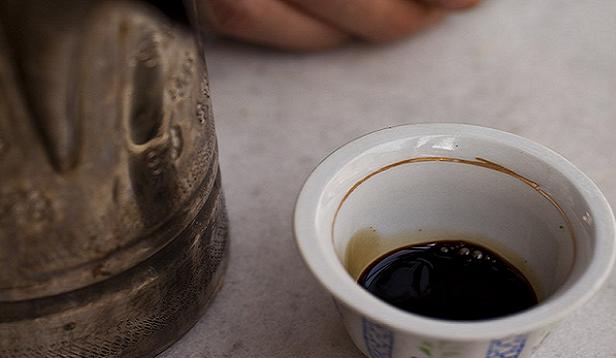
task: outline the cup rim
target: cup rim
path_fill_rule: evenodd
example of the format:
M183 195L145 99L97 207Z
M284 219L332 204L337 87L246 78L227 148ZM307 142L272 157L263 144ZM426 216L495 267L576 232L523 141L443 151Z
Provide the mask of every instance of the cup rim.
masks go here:
M461 341L485 340L526 333L555 324L585 303L598 291L609 275L616 256L615 233L616 221L607 200L593 181L562 156L550 149L523 137L491 128L455 123L431 123L427 124L410 124L388 127L363 135L341 146L322 160L307 178L297 198L294 215L294 230L296 242L306 264L321 284L338 300L370 320L403 332L440 339L453 339ZM436 135L477 136L496 141L501 144L526 151L550 165L571 182L588 204L596 227L596 243L589 266L571 287L560 296L517 314L483 321L452 321L430 318L400 310L377 298L359 286L346 271L336 255L330 240L319 240L320 235L317 226L319 204L322 192L330 181L344 165L371 148L381 144L418 135Z

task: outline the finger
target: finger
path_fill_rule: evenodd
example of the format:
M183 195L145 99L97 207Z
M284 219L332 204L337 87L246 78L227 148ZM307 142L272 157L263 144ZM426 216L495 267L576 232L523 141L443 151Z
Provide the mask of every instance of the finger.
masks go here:
M209 24L215 32L232 37L256 43L285 49L305 51L327 49L338 45L348 40L348 36L341 31L302 12L287 3L280 0L198 0L198 11L207 19Z
M398 39L414 32L432 23L443 15L443 10L437 7L429 6L414 1L404 0L287 0L296 6L350 33L371 41L381 42Z
M468 8L474 6L478 4L480 0L422 0L420 1L426 4L440 6L444 8L453 9L461 9Z

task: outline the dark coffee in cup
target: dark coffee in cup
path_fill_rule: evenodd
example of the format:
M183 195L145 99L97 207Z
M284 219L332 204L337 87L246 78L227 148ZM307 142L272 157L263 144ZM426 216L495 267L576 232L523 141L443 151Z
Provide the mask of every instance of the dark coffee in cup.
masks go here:
M537 296L528 280L518 269L501 256L483 246L465 241L435 241L398 248L383 255L371 263L361 274L358 280L359 284L374 295L396 307L409 312L438 319L466 321L491 319L517 313L538 304Z

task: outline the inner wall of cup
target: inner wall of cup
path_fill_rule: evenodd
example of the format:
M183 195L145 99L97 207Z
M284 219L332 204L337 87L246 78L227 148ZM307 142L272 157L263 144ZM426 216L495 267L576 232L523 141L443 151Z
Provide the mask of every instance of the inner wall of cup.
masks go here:
M362 180L342 203L336 217L333 231L336 254L351 276L356 279L361 271L370 263L387 252L411 244L438 240L461 239L481 244L503 256L521 271L531 282L540 300L545 300L558 290L569 278L575 265L576 248L572 234L574 225L559 209L560 204L552 202L528 182L504 170L497 170L493 167L460 162L435 160L406 163L392 166Z

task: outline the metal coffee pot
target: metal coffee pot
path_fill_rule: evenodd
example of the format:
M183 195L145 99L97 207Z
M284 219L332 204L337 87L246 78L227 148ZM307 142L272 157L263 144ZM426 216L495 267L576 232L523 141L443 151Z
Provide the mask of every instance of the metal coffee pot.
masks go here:
M0 6L0 357L149 357L161 352L194 324L220 286L227 258L227 225L218 164L216 138L204 61L192 36L143 3L128 2L6 0Z

